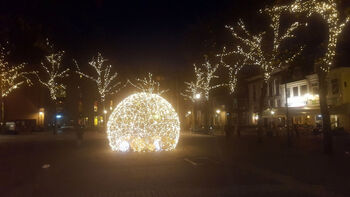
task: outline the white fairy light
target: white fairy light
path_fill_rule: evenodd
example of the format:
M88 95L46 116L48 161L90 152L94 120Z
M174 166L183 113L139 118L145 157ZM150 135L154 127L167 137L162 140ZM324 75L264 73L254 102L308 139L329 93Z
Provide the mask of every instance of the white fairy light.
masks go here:
M187 99L193 102L194 102L199 99L200 99L202 90L202 84L204 80L204 74L201 69L202 68L198 68L194 63L195 80L196 81L189 82L185 82L186 88L183 94L182 92L181 95L185 97L185 99Z
M95 83L96 83L101 102L105 101L106 96L117 93L121 89L116 89L117 87L121 85L121 83L116 81L118 74L116 71L113 75L111 72L112 65L107 65L104 63L108 60L102 57L101 53L98 53L97 57L93 57L91 61L89 63L90 66L94 68L95 73L96 71L96 76L91 76L80 71L79 67L76 61L74 61L78 69L77 73L82 76L93 81Z
M120 103L119 103L110 116L107 126L107 133L110 147L114 151L123 151L121 152L130 151L140 152L151 151L160 151L162 150L167 151L175 149L176 145L177 145L180 133L180 124L178 116L171 104L159 95L143 92L132 95L126 98Z
M25 72L23 71L24 67L25 64L23 63L19 65L15 66L10 66L8 62L6 60L6 55L7 53L5 47L1 46L0 47L0 83L1 97L3 98L7 96L13 91L21 86L26 83L29 85L33 85L32 84L31 80L27 77L28 74L32 74L32 72Z
M230 93L231 94L235 93L237 85L238 78L238 74L241 69L246 65L246 59L243 60L239 59L232 65L227 64L224 60L223 57L232 55L232 53L227 53L226 51L226 47L224 47L222 53L218 55L216 55L220 57L220 62L223 66L229 70L229 80L227 84L224 85L228 86Z
M136 83L133 83L129 80L126 82L129 83L134 87L141 91L142 92L144 92L152 94L156 94L160 95L168 91L169 90L160 90L160 83L154 80L151 73L148 73L148 78L146 77L142 79L138 78L136 79Z
M267 32L263 32L256 35L252 35L247 29L243 21L239 19L238 25L238 29L231 26L226 26L226 28L230 30L234 38L241 42L234 51L226 53L225 56L232 54L240 55L244 57L246 64L255 65L260 66L263 71L265 81L268 81L275 70L280 68L283 64L287 64L292 62L301 52L302 48L297 52L293 55L287 58L282 58L281 45L288 39L296 37L294 34L297 28L303 25L298 22L296 22L289 26L285 32L281 34L280 27L280 20L283 10L272 8L268 8L263 11L271 17L271 27L273 31L273 49L270 51L266 51L266 47L264 45L264 36ZM232 69L231 73L237 71L237 69Z
M217 88L223 86L223 84L212 85L213 81L213 79L218 78L220 77L215 74L217 72L219 65L219 64L214 65L214 66L206 59L204 63L202 64L200 68L198 68L194 63L194 69L196 77L196 80L193 82L184 82L187 86L184 93L181 93L181 95L190 100L194 103L197 98L198 100L197 96L198 94L200 98L201 93L203 93L206 100L208 101L209 99L210 93L212 90Z
M336 54L336 50L340 34L342 33L346 25L350 20L350 16L348 16L342 21L340 17L340 14L337 8L336 0L307 0L305 1L297 0L290 5L277 7L276 9L286 9L293 13L306 13L308 17L314 14L320 15L326 23L328 27L329 32L327 50L324 56L318 60L319 68L324 72L329 72L333 65Z
M45 62L41 62L41 66L42 68L45 72L43 73L48 76L47 77L43 78L39 76L39 71L35 72L39 82L43 85L49 90L50 96L53 101L55 101L60 97L62 93L66 88L63 84L59 82L59 80L69 76L68 71L69 73L70 69L61 70L62 56L63 58L64 52L65 51L58 51L57 53L53 53L45 57L46 61ZM48 40L47 39L46 45L52 49L53 49L53 45L50 44Z

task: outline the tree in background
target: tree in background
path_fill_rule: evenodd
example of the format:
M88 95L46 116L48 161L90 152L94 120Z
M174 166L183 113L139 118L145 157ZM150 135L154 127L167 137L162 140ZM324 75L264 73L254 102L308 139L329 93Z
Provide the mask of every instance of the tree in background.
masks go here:
M4 98L7 96L12 92L17 89L21 86L25 84L32 85L31 81L28 77L29 74L32 74L32 72L25 72L24 70L24 66L25 64L23 63L19 65L10 65L7 60L7 56L9 53L4 46L0 46L0 77L1 109L1 121L3 125L5 120L4 117Z
M282 68L282 66L290 63L302 52L302 48L293 53L287 53L281 49L284 42L287 40L295 37L295 33L298 28L303 25L298 22L292 23L283 33L280 24L283 10L274 8L267 8L260 12L266 13L270 17L271 21L270 26L273 32L272 39L272 47L269 48L264 45L266 42L264 36L268 33L264 32L255 35L251 34L247 29L243 21L240 19L236 27L226 26L229 30L234 38L240 42L234 51L232 51L227 54L234 54L242 56L246 64L251 65L256 65L260 67L263 73L264 84L262 83L258 114L259 118L258 125L258 135L259 141L261 141L263 126L263 115L265 103L265 99L267 90L267 84L269 81L272 74Z
M74 61L77 67L77 69L76 73L94 82L96 85L99 96L100 101L103 107L103 113L106 114L105 104L105 100L107 96L115 94L119 92L120 90L121 82L118 81L118 73L116 72L112 73L111 68L112 70L112 65L110 65L106 64L107 59L104 59L101 54L102 53L98 53L97 57L93 57L89 62L88 64L94 69L95 73L93 76L87 74L82 72L79 67L76 61Z
M320 58L315 61L315 71L318 75L319 81L319 92L320 106L322 117L323 124L324 142L324 151L327 155L332 153L332 138L330 116L327 100L328 89L327 84L327 73L334 67L334 63L336 55L336 51L339 41L340 36L344 29L346 25L350 20L350 16L344 17L344 20L341 19L341 15L337 7L337 0L305 0L307 1L296 0L296 1L286 6L277 6L273 9L280 10L287 10L293 13L306 13L307 17L309 17L315 14L321 16L326 23L328 30L328 42L325 54Z
M148 78L146 77L142 79L138 78L137 78L135 83L133 83L129 80L126 82L132 85L134 87L140 90L140 91L152 94L156 94L160 95L168 91L169 90L160 90L160 84L159 82L154 80L152 74L150 73L148 73Z

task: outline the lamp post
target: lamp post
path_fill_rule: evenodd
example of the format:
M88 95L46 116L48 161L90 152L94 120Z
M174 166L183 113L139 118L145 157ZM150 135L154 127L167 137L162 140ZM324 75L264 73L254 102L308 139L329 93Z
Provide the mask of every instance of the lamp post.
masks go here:
M194 96L193 111L193 117L192 115L193 121L193 131L197 130L196 129L196 113L197 115L196 110L196 103L199 99L200 101L201 95L200 93L196 93Z

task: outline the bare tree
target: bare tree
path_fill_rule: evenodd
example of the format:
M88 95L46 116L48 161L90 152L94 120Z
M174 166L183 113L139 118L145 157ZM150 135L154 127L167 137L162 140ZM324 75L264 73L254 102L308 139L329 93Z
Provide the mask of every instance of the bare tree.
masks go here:
M326 22L328 30L328 41L326 53L320 58L315 62L315 71L317 72L319 80L319 91L320 107L322 116L324 136L324 152L327 154L331 154L333 149L332 148L332 137L331 128L330 117L327 100L327 73L333 68L336 55L336 49L339 42L339 38L343 31L346 25L350 20L350 16L345 17L342 20L339 10L338 11L336 0L307 0L305 1L297 0L292 3L288 5L284 6L276 6L275 10L276 9L283 10L288 10L292 13L306 13L307 17L309 17L315 14L321 16L324 21Z
M4 98L10 94L12 92L17 89L21 86L25 84L32 85L31 81L28 77L29 74L32 74L32 72L25 72L24 70L24 66L25 64L23 63L19 65L15 65L13 66L9 64L7 60L6 61L8 52L5 47L1 46L0 47L0 82L1 104L1 122L4 122Z
M135 83L133 83L129 80L126 82L132 85L134 87L140 90L140 91L152 94L156 94L160 95L168 91L169 90L160 90L160 83L157 81L153 80L152 74L150 73L148 73L148 78L146 77L142 79L138 78L137 78Z
M278 9L274 8L266 8L263 12L267 14L271 18L271 22L270 26L273 32L273 37L272 41L273 47L268 51L264 45L264 36L267 32L263 32L256 35L251 34L247 29L243 21L239 20L237 27L227 26L225 27L230 30L232 34L232 36L240 42L237 47L234 51L227 53L230 54L234 54L243 56L244 62L246 64L259 66L263 72L263 76L265 83L263 83L261 90L260 101L259 106L259 110L258 114L260 118L258 123L259 127L258 131L259 141L261 141L262 128L263 124L263 120L262 118L264 109L266 92L267 90L267 84L272 74L282 67L282 65L288 64L292 62L301 52L303 48L301 48L293 54L286 54L281 50L283 43L287 40L295 37L295 33L298 28L303 25L298 22L293 23L288 27L286 31L282 32L280 26L281 16L284 10Z
M108 65L104 62L108 61L102 57L101 53L98 53L97 57L93 57L89 64L94 70L96 75L92 76L91 76L85 73L81 72L79 67L76 61L75 62L77 69L76 73L92 81L96 84L98 93L99 93L99 98L103 106L103 110L105 110L105 100L108 95L110 95L118 93L120 89L119 87L121 86L121 82L117 81L118 74L117 72L111 73L112 65Z

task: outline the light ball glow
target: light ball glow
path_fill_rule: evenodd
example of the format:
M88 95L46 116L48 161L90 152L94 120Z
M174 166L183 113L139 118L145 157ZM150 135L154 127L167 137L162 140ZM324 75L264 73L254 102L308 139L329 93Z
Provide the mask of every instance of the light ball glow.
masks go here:
M110 115L107 125L107 133L110 147L114 151L119 151L124 152L129 151L142 152L165 151L169 151L175 149L176 145L177 145L180 133L180 123L178 115L170 103L157 94L147 93L143 92L130 95L117 105L117 106Z

